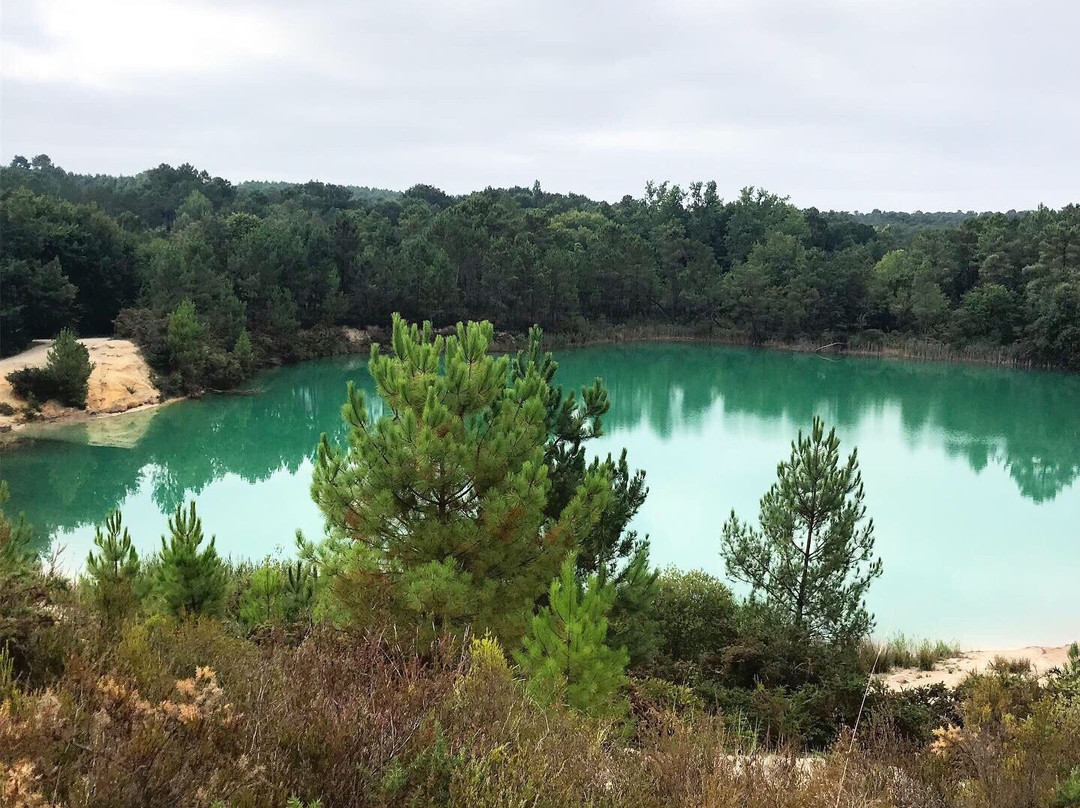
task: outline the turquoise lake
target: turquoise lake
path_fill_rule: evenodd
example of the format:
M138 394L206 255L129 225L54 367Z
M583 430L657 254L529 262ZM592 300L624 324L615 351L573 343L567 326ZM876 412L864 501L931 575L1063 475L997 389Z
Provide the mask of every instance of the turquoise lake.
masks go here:
M651 536L654 563L724 573L718 553L720 527L732 509L756 521L758 503L798 431L818 413L838 429L844 454L856 445L885 574L869 590L879 635L900 632L984 647L1062 643L1080 638L1080 376L955 365L816 356L698 344L645 344L562 350L557 382L572 388L602 376L610 391L613 406L594 450L601 455L627 448L631 467L646 469L649 497L633 527ZM257 395L214 396L76 425L45 427L1 450L0 471L11 487L10 511L24 510L42 542L62 546L64 566L77 570L91 543L95 525L118 505L141 551L159 547L167 516L178 504L195 496L207 532L216 534L219 551L237 558L291 553L296 528L310 537L321 534L321 518L309 495L313 450L322 431L343 439L339 410L348 378L373 392L363 357L304 363L267 372L256 378Z

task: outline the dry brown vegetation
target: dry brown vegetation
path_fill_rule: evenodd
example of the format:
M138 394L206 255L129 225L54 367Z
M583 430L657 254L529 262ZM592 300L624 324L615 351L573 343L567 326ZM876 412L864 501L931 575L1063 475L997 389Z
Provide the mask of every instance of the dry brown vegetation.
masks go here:
M82 632L62 673L46 685L30 688L7 679L0 715L0 775L6 806L283 806L290 797L337 806L764 806L943 806L1050 806L1072 766L1080 765L1080 692L1074 679L1059 677L1044 685L1024 673L999 671L969 679L956 695L957 721L939 728L931 744L905 739L888 716L868 714L854 737L846 730L819 756L800 755L792 748L764 749L689 698L680 702L663 688L634 687L632 720L610 723L530 702L497 644L439 642L423 653L404 650L388 637L315 627L298 636L273 631L251 639L238 637L217 619L173 620L157 617L129 624L116 638L103 639L90 621L69 632Z

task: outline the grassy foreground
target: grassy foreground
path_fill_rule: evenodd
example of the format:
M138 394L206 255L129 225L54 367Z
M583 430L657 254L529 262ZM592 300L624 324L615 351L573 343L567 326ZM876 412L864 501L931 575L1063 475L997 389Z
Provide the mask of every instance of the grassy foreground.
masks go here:
M5 629L18 628L20 660L5 652L0 670L0 779L4 806L283 806L291 799L324 806L990 806L1074 806L1080 761L1080 663L1042 683L1025 673L1002 670L972 677L953 693L940 688L870 700L856 728L843 728L819 753L809 754L780 739L766 745L738 719L706 708L690 689L645 676L629 680L630 714L617 719L593 719L558 704L543 706L530 697L496 641L442 639L418 651L383 633L352 631L312 622L246 630L230 619L151 616L108 629L89 608L79 590L36 578L19 615L5 609ZM920 711L932 713L930 741L914 737L903 724Z

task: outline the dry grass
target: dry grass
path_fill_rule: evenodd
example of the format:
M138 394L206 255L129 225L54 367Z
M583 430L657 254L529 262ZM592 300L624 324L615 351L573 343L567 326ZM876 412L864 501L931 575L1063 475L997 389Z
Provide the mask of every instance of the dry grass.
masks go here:
M901 634L893 636L883 644L868 639L863 641L859 650L859 661L860 669L867 672L872 668L878 673L885 673L895 669L907 669L911 668L926 671L932 670L935 665L942 660L959 656L961 652L960 646L941 641L917 640Z
M900 738L887 721L867 720L854 740L845 732L826 753L808 758L789 748L758 750L691 699L674 703L660 688L636 687L631 722L605 722L530 702L497 646L469 656L446 640L422 654L403 650L383 636L318 628L300 641L270 634L256 643L233 636L216 620L176 622L154 619L128 628L116 645L73 653L65 672L48 687L28 691L16 686L0 708L0 777L8 804L75 808L167 806L282 806L292 797L331 808L361 806L566 806L783 808L893 806L920 808L1046 806L1071 768L1080 764L1080 699L1052 690L1023 674L995 673L974 677L965 687L961 726L942 729L932 745Z

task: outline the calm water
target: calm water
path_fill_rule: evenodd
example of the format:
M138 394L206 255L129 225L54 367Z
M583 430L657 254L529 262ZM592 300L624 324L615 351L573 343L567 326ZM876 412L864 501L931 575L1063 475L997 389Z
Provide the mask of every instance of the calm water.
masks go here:
M744 517L756 517L758 504L796 432L818 413L837 426L845 449L857 445L885 574L870 590L879 632L897 631L985 646L1064 643L1080 636L1080 377L960 366L817 357L714 346L677 344L595 348L561 352L560 383L576 386L602 375L614 401L598 453L628 448L631 465L647 469L650 494L635 526L652 537L655 562L724 572L717 550L721 524L733 507ZM237 558L290 552L297 527L311 537L321 532L321 519L309 496L312 451L322 430L343 438L339 412L347 378L372 389L363 358L308 363L268 372L257 380L261 395L213 397L82 425L50 428L0 455L15 510L22 509L41 535L65 546L68 563L78 566L90 545L94 526L117 503L140 548L153 550L176 504L196 495L206 530L217 534L219 549Z

